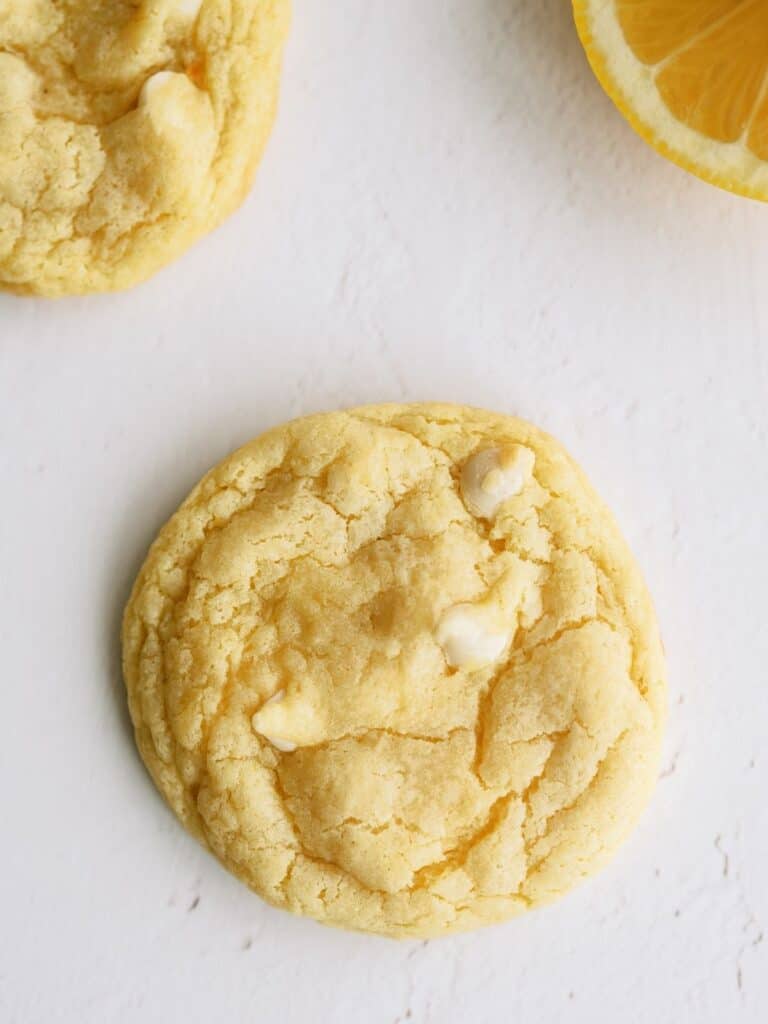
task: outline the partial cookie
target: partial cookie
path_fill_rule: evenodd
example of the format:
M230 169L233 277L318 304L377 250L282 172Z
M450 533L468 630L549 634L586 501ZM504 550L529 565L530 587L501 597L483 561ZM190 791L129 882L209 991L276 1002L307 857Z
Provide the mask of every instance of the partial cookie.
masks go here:
M394 936L433 936L497 921L556 898L603 865L636 822L656 780L665 704L664 664L656 621L643 580L611 516L559 443L523 421L457 405L372 406L298 420L267 433L236 452L206 476L159 534L135 585L124 619L124 671L139 750L156 783L180 819L227 867L269 902L324 922Z
M52 296L126 288L144 279L187 249L195 240L221 222L245 197L272 124L276 106L281 57L288 21L288 0L8 0L0 6L0 288Z

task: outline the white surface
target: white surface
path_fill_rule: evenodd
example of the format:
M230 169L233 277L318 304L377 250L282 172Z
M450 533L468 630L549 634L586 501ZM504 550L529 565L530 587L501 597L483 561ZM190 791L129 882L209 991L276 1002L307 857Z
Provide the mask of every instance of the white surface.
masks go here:
M0 1021L10 1024L201 1022L457 1022L759 1022L768 996L768 889L766 548L768 411L768 210L698 183L655 156L628 129L592 80L571 26L567 0L392 0L388 4L297 0L280 120L252 196L240 214L176 265L131 294L56 303L0 297L0 646L2 650ZM230 449L266 427L300 413L373 399L451 399L524 414L557 434L580 459L619 518L655 593L669 658L672 697L666 770L641 828L610 869L557 906L496 929L428 944L402 944L332 931L270 909L232 879L181 830L154 792L132 748L119 676L118 621L129 585L157 528L201 474Z

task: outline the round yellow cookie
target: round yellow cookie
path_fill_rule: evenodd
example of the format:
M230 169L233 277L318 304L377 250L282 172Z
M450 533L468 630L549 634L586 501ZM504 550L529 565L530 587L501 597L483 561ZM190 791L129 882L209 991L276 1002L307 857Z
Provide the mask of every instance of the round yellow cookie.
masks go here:
M393 936L434 936L502 920L557 897L604 864L635 823L655 783L665 704L665 673L657 625L644 582L612 518L574 462L552 438L520 420L459 405L378 405L301 419L270 431L233 454L206 476L160 533L135 584L124 618L124 671L139 750L158 787L183 823L236 875L271 903L323 922Z
M5 0L0 6L0 286L13 291L54 296L125 288L147 278L224 219L244 198L268 135L276 107L281 56L288 20L288 0Z

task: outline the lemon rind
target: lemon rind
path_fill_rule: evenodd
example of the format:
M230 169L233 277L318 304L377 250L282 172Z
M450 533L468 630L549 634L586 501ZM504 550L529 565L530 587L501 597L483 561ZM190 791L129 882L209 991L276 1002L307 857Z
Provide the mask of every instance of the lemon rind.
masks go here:
M768 165L748 149L743 140L732 143L725 143L710 139L679 121L664 103L653 81L653 69L639 60L633 53L624 36L613 0L574 0L573 8L576 27L592 69L605 91L622 114L642 138L658 152L690 173L726 191L763 201L768 201Z

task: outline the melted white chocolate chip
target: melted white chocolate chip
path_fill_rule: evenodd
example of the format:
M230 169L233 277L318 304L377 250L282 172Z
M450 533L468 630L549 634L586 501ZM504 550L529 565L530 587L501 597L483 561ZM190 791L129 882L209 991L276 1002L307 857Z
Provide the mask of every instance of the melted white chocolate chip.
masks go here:
M481 606L469 604L458 604L446 611L439 622L436 633L437 641L442 648L447 662L452 667L475 671L494 663L501 655L511 639L510 634L497 628L491 623L486 609Z
M285 753L295 751L297 744L269 733L264 728L264 719L269 717L268 712L265 716L263 711L271 705L281 702L285 694L285 690L280 690L265 702L259 710L252 717L251 721L253 729L264 737L270 744L278 750Z
M463 499L470 511L479 518L492 519L503 502L517 494L522 490L532 473L535 457L531 450L521 445L512 445L485 449L470 457L464 465L460 480Z
M148 105L155 94L165 85L176 77L174 72L164 70L159 71L147 78L142 87L139 96L139 105L144 106Z
M180 14L185 16L191 20L196 19L202 6L203 0L176 0L176 11Z

